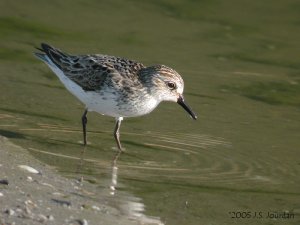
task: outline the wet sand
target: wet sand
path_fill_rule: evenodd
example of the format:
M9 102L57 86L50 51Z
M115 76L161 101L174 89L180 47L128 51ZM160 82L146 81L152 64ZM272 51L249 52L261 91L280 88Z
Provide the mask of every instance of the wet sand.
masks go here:
M0 136L0 224L6 225L13 224L23 225L33 224L77 224L81 225L94 224L137 224L136 222L122 216L120 212L116 209L107 205L105 198L100 199L96 197L96 190L94 186L84 181L80 182L76 180L65 178L56 173L55 169L40 162L34 158L24 149L10 142L7 138Z

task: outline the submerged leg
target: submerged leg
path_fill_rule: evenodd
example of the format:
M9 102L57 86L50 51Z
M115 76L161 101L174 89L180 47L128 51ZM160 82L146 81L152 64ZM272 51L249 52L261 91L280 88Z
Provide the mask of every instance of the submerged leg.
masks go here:
M122 147L120 141L120 131L119 133L121 122L123 119L123 117L118 117L120 118L116 118L116 123L114 131L114 136L118 146L120 152L124 151L122 149Z
M84 112L83 116L82 114L82 119L83 133L83 142L85 146L87 144L86 131L87 117L87 115L86 117L88 110L87 108Z

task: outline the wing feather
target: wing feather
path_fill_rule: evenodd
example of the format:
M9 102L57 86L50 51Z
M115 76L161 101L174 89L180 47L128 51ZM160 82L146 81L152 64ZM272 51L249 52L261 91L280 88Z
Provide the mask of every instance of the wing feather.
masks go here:
M56 66L61 69L66 76L80 86L86 91L95 91L100 90L107 78L111 79L112 76L116 77L125 77L135 79L132 77L137 74L140 69L144 68L143 64L130 60L112 56L104 55L96 54L98 55L81 55L75 56L64 53L58 49L46 44L42 43L41 46L43 51Z

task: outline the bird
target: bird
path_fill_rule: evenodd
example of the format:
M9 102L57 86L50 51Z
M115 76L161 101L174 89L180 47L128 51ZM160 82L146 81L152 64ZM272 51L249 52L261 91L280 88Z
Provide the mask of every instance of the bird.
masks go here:
M83 135L83 145L87 146L87 113L93 111L106 116L114 117L116 122L113 134L120 153L124 150L120 141L120 128L123 118L142 116L151 112L163 101L177 102L194 120L198 119L196 115L183 98L184 82L181 76L173 69L164 65L159 65L145 66L139 62L120 57L100 54L72 55L64 52L59 49L45 43L41 43L40 47L35 48L40 51L34 53L36 57L42 61L52 70L67 89L85 105L85 109L81 118Z

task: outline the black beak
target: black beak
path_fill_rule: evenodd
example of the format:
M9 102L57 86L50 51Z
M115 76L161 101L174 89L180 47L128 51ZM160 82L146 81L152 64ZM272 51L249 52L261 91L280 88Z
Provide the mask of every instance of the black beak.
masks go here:
M178 98L177 103L183 107L190 115L195 121L197 118L197 117L190 107L185 103L183 96L180 95Z

